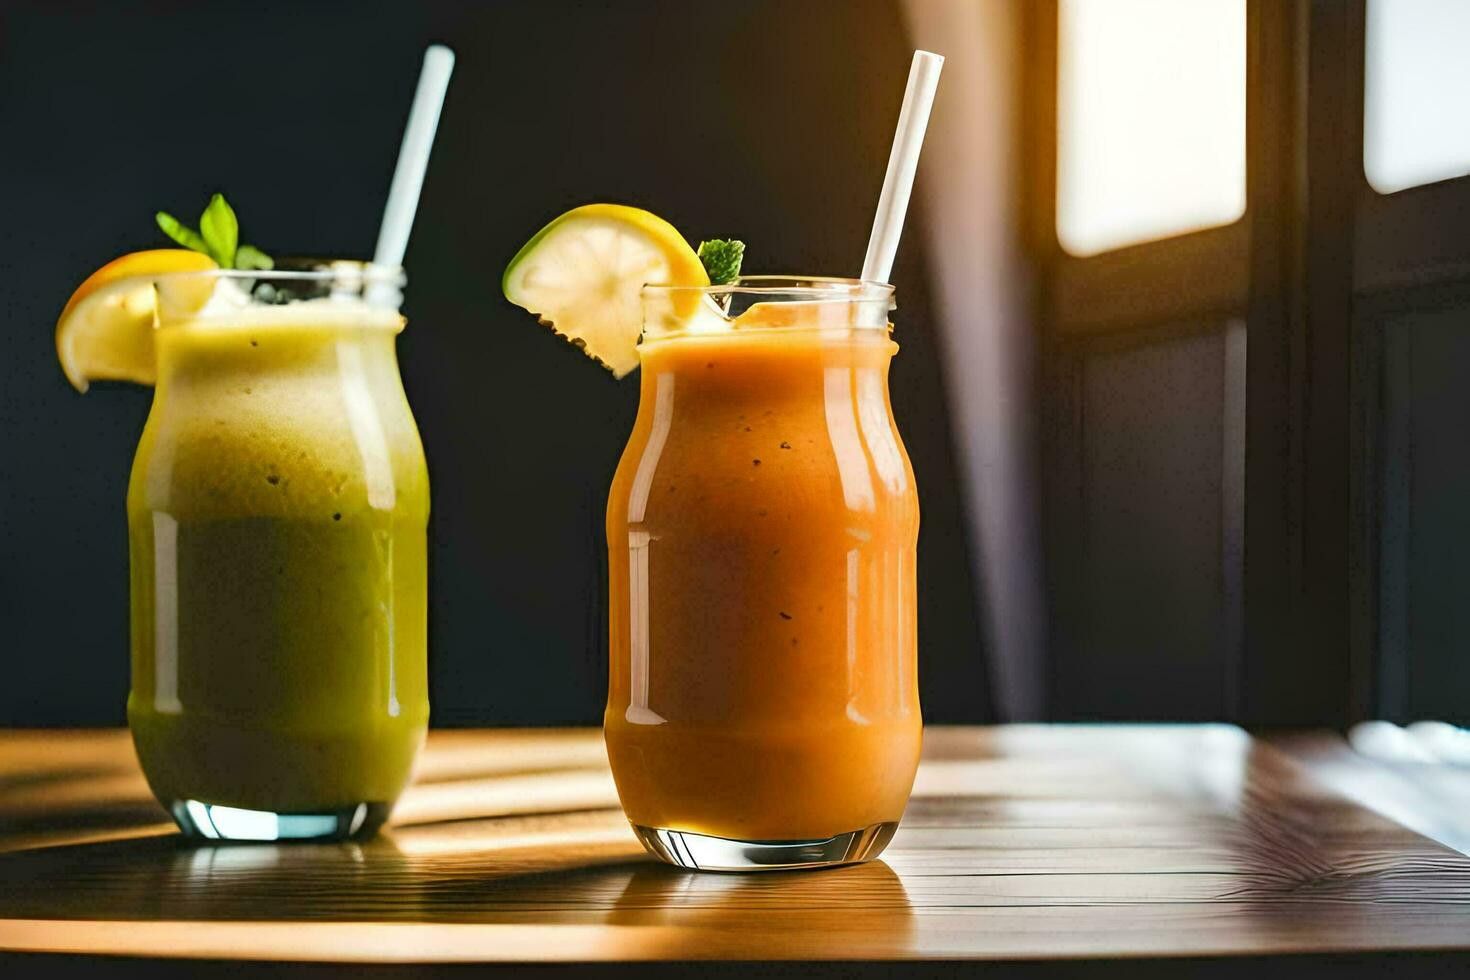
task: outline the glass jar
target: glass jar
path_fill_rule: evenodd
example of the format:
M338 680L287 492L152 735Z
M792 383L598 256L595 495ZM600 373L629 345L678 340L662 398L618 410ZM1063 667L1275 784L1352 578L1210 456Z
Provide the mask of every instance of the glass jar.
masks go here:
M819 866L871 859L887 844L906 806L920 752L921 720L916 681L915 563L919 516L913 472L893 418L888 393L892 287L861 281L753 277L719 288L645 287L640 406L633 432L614 478L607 513L610 579L610 686L604 733L623 808L643 843L657 856L681 866L720 870Z
M405 322L396 310L403 272L339 262L294 271L181 273L159 277L155 395L135 457L128 494L132 611L132 686L128 707L130 728L148 783L187 835L215 839L336 838L368 834L379 825L408 781L428 720L426 661L426 531L430 493L421 443L399 376L394 343Z

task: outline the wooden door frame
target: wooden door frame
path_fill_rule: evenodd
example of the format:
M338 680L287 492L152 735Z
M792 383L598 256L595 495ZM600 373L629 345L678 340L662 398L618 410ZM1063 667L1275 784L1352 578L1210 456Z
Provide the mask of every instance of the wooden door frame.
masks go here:
M1057 2L1032 5L1027 32L1033 53L1027 119L1029 246L1041 271L1041 389L1047 396L1047 554L1055 558L1054 540L1077 531L1081 488L1078 380L1081 357L1100 345L1125 344L1163 325L1244 317L1247 335L1243 560L1237 681L1230 701L1234 719L1253 724L1348 724L1382 711L1379 582L1381 328L1386 315L1470 279L1470 262L1448 214L1470 215L1470 177L1383 197L1370 188L1363 173L1363 101L1365 0L1247 0L1247 215L1234 225L1079 259L1063 253L1055 235ZM1051 609L1066 608L1076 587L1066 568L1050 569ZM1057 642L1086 642L1059 632Z
M1079 258L1063 251L1056 235L1058 2L1028 3L1024 31L1029 66L1023 89L1023 157L1029 178L1023 187L1026 247L1035 268L1040 270L1036 315L1039 326L1039 389L1043 394L1043 530L1050 643L1066 648L1082 647L1088 638L1069 634L1074 626L1061 612L1079 607L1081 585L1074 566L1062 555L1059 542L1080 540L1083 500L1081 387L1083 362L1088 355L1219 329L1222 322L1247 319L1251 304L1252 241L1259 205L1249 195L1245 216L1232 224ZM1228 712L1237 711L1244 608L1242 572L1223 569ZM1222 562L1228 564L1245 553L1243 521L1224 520L1222 530ZM1051 708L1055 709L1057 655L1049 656ZM1251 0L1250 25L1259 25L1261 0ZM1253 63L1261 54L1253 33L1246 56ZM1240 473L1223 473L1227 488L1244 480ZM1243 512L1243 502L1232 498L1227 506ZM1252 113L1248 107L1248 156ZM1227 346L1235 341L1227 328Z
M1352 93L1356 99L1360 128L1351 147L1351 181L1345 192L1351 194L1351 263L1347 271L1351 310L1350 406L1349 591L1348 628L1354 674L1355 716L1411 721L1405 667L1393 647L1408 641L1408 588L1400 556L1384 553L1384 542L1397 531L1384 527L1396 473L1402 474L1405 461L1389 459L1384 450L1385 427L1405 422L1387 417L1385 391L1389 374L1399 366L1385 356L1388 323L1404 313L1470 306L1470 177L1460 177L1380 195L1368 184L1363 167L1362 115L1366 0L1351 0L1338 15L1347 19L1354 51Z

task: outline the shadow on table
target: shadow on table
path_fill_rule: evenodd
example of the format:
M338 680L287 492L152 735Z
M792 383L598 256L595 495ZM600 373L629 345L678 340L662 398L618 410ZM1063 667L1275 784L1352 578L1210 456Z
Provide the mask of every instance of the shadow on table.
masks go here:
M0 759L0 852L172 833L172 823L154 799L140 771L126 730L52 731L9 732ZM420 758L416 779L396 805L393 823L411 825L477 818L615 808L617 800L599 735L580 730L539 730L533 733L433 731Z
M77 736L63 759L49 738L38 743L57 763L46 779L11 785L0 777L0 918L96 922L483 923L609 927L644 955L738 954L753 933L769 936L797 956L811 938L834 926L862 941L903 948L911 942L913 917L904 885L883 863L823 871L731 875L692 873L658 864L639 846L619 808L600 739L588 732L433 733L417 782L398 804L390 827L373 840L335 844L286 843L202 844L180 838L151 798L121 733Z
M826 871L742 875L693 873L655 863L633 838L619 810L600 810L445 822L395 828L368 842L194 845L175 835L50 847L0 854L0 919L230 921L534 922L620 925L800 928L792 913L881 917L892 941L905 940L910 907L900 878L882 862Z
M604 881L610 867L646 859L618 812L597 812L456 822L391 831L369 841L332 844L277 843L194 845L177 835L48 847L0 854L0 918L155 920L482 921L500 912L554 905L568 889L616 894L619 881Z

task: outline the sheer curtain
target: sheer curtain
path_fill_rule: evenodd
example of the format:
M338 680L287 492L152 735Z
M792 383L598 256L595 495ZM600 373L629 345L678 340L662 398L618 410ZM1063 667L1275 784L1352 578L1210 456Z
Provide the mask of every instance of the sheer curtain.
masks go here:
M1020 247L1020 186L1017 73L1022 5L1011 0L902 0L914 45L947 56L915 192L926 211L936 312L945 358L946 381L976 560L977 602L983 613L998 708L1004 721L1036 720L1046 712L1046 649L1038 518L1039 487L1033 451L1033 332L1026 316L1030 274Z

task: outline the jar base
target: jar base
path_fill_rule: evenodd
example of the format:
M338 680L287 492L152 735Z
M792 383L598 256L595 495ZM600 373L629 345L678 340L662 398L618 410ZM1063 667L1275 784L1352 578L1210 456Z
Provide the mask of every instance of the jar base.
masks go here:
M368 837L377 831L386 820L392 804L376 802L363 802L325 811L284 813L239 808L205 803L195 800L176 800L167 804L167 808L185 836L192 839L244 842L311 841L334 841Z
M738 840L669 829L632 825L636 836L647 850L667 863L690 870L736 872L824 868L869 861L881 854L895 833L898 822L878 823L862 829L814 840Z

